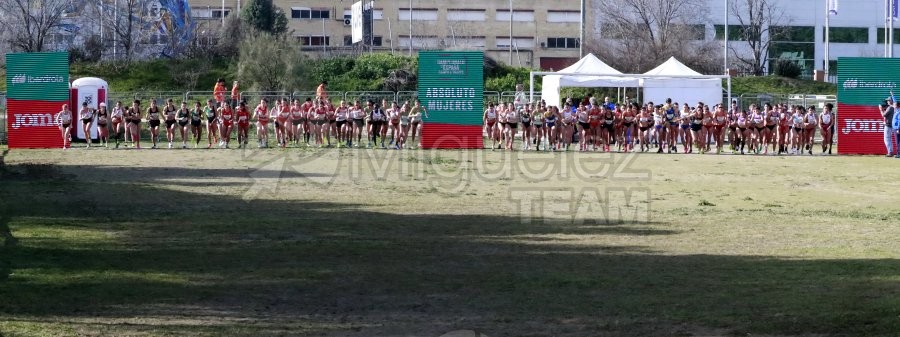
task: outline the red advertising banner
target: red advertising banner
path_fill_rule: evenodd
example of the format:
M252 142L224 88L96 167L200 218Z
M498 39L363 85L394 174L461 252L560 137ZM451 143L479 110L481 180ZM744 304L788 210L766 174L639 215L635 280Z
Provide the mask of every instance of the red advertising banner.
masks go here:
M7 102L7 119L8 143L10 148L61 148L63 145L61 132L57 114L65 102L34 101L30 100L26 101L9 98ZM73 119L73 124L77 121Z
M839 154L886 154L886 148L884 142L884 120L879 110L879 106L864 106L838 103L838 109L836 130Z
M479 125L465 125L428 122L423 123L423 129L421 137L422 147L428 149L434 148L441 149L481 149L484 147L483 128Z

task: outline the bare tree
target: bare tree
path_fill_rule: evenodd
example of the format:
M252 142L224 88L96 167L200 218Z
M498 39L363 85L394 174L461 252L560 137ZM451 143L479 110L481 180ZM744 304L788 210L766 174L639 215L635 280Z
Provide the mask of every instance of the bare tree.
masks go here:
M630 72L641 72L651 69L670 57L674 56L687 65L705 72L721 72L721 65L716 64L720 53L713 42L705 38L705 24L707 17L706 1L702 0L592 0L591 5L596 16L602 16L604 21L600 27L602 35L590 34L590 40L586 41L585 47L588 51L593 52L621 71Z
M44 50L45 43L50 35L56 33L62 22L66 10L71 2L67 0L1 0L0 5L0 25L4 26L7 32L8 41L13 48L25 52L39 52Z
M730 9L733 16L737 18L737 23L740 27L739 32L740 39L749 45L750 53L734 51L736 43L732 43L729 49L733 52L732 54L738 62L738 67L745 71L757 76L765 75L769 56L769 48L773 42L789 32L784 29L779 29L775 27L784 27L788 19L782 10L778 8L775 0L732 0Z
M114 11L112 19L109 25L109 29L115 37L117 48L121 48L121 51L117 51L118 54L124 55L126 61L130 61L133 57L136 45L140 42L140 26L143 21L143 12L145 4L147 0L118 0L118 8Z

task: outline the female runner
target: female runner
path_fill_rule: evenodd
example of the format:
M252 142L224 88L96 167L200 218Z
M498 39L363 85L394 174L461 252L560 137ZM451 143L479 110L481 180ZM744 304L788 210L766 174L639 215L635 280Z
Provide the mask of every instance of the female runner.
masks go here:
M256 119L258 148L266 148L268 145L268 125L270 118L267 103L265 100L261 100L254 110L254 118ZM276 138L281 145L280 131L278 126L276 126ZM277 106L275 107L274 112L279 110Z
M723 105L717 103L714 115L714 136L716 144L717 149L716 154L721 154L724 147L725 130L729 123L725 109Z
M680 139L682 143L683 148L683 152L686 154L691 152L693 147L694 140L691 131L691 125L692 121L691 117L692 113L689 105L686 103L682 105L681 111L678 118Z
M108 130L109 114L105 102L101 102L97 111L97 116L98 134L101 146L108 147L109 129Z
M596 104L595 98L591 97L589 100L590 106L588 114L588 118L590 129L588 133L590 137L590 146L592 151L597 151L600 147L600 137L602 113L599 105Z
M92 141L91 128L93 123L94 111L88 107L87 102L84 102L79 112L79 116L82 122L83 129L82 130L85 136L85 139L87 143L87 147L90 147Z
M347 142L349 140L350 126L347 122L349 117L349 108L344 100L341 100L340 103L335 112L335 120L337 131L337 142L339 146L344 146Z
M650 148L649 143L649 136L650 130L653 126L653 118L651 112L650 107L644 106L640 111L638 118L639 137L640 145L640 152L647 152Z
M787 153L787 147L789 143L790 133L790 127L789 122L791 117L788 112L787 104L780 104L779 107L778 139L778 154Z
M291 119L292 117L291 108L286 100L276 100L276 107L271 112L275 119L276 131L276 138L282 148L286 148L287 144L291 139L292 132L289 131L293 129ZM268 139L267 127L265 127L264 132L266 132L264 142L264 147L267 147ZM267 110L267 102L263 102L263 108Z
M391 102L391 106L386 112L388 116L389 122L389 126L392 136L391 145L393 145L394 149L400 149L399 145L400 139L400 124L402 112L397 102Z
M359 101L358 100L354 102L354 105L350 109L351 125L350 123L351 131L350 136L348 140L348 147L353 147L353 140L356 139L357 140L356 145L358 148L361 141L362 132L365 126L365 119L366 115L363 110Z
M522 150L526 151L530 149L531 142L533 137L532 116L533 111L532 110L531 104L524 104L521 111L520 116L522 127Z
M202 125L203 110L200 101L196 101L194 107L190 112L190 121L192 133L195 143L195 150L199 145L202 135L202 130L201 123Z
M188 105L186 101L182 101L180 109L177 112L176 116L179 127L180 134L182 141L182 149L186 149L187 135L188 124L190 120L190 110L188 109Z
M382 136L381 143L381 148L386 148L384 145L385 126L387 118L383 109L379 104L374 104L372 110L370 119L371 121L370 123L371 127L370 134L372 138L372 147L376 147L378 143L378 136Z
M653 107L654 117L654 121L655 141L658 149L656 153L662 153L665 146L665 139L667 139L668 122L666 120L666 113L662 105L658 107Z
M827 148L828 155L832 154L832 150L833 134L834 126L833 124L834 116L832 112L833 108L833 103L826 103L823 112L819 117L819 128L821 132L823 140L822 141L822 153L825 153Z
M623 114L624 136L625 134L624 149L625 152L633 151L634 139L634 135L637 134L636 122L637 114L637 107L633 105L627 105Z
M127 126L131 135L131 140L133 143L135 148L140 149L140 133L141 115L140 100L134 100L131 107L125 112L125 118L129 125Z
M665 113L664 117L666 133L665 141L667 150L668 153L677 152L677 148L678 124L676 120L678 112L677 108L677 104L673 105L670 98L666 98L666 103L663 108ZM660 142L660 146L662 149L662 145Z
M497 127L496 125L498 118L497 110L493 102L490 102L488 106L483 115L484 131L485 135L492 141L491 149L495 149L494 148L499 140L499 132L497 132Z
M228 148L230 143L230 139L234 126L234 111L229 105L225 104L221 104L218 110L218 114L220 118L220 126L221 136L219 146L224 148Z
M325 109L326 114L323 126L321 130L323 136L323 140L326 144L326 147L331 147L331 138L332 134L335 134L334 130L335 126L335 110L336 110L329 100L325 100L323 105Z
M750 134L750 143L749 147L755 154L759 154L762 150L761 135L765 127L766 120L765 115L761 112L756 104L752 104L750 108L751 109L750 118L751 129Z
M147 118L149 125L151 136L152 148L156 150L159 139L159 127L161 123L160 119L161 115L160 110L155 100L151 100L150 106L147 110Z
M705 144L703 144L704 139L703 134L703 125L704 119L703 108L702 103L698 103L698 106L694 108L693 112L690 117L691 125L691 136L694 141L694 145L698 148L698 152L703 153L703 149L705 148ZM692 153L693 148L691 148L688 153Z
M125 127L124 112L121 101L117 101L115 106L112 111L111 117L112 125L112 131L115 135L116 144L116 148L120 147L119 146L119 141L120 135L124 130Z
M237 139L238 143L238 148L246 147L248 140L250 117L250 113L246 103L242 101L239 104L236 114L238 129Z
M576 113L572 108L578 109L569 104L567 102L562 111L562 119L559 126L560 130L559 135L561 140L557 143L558 145L557 150L563 150L568 151L570 145L573 137L576 119Z
M70 145L71 141L72 121L73 117L71 112L67 104L63 104L60 111L55 118L59 121L63 144L62 148L67 149Z
M496 110L497 112L497 123L495 127L499 136L499 141L496 148L500 150L505 142L507 127L506 123L507 107L505 103L501 101L499 105Z
M558 124L560 123L560 116L558 108L555 106L549 106L545 114L545 123L547 130L548 139L548 143L550 151L554 151L558 148L559 134L559 128Z
M303 110L299 99L294 99L289 109L291 122L290 128L293 129L293 133L294 137L290 140L296 145L299 146L302 136L304 133L304 124L306 121L306 114Z
M806 119L804 124L805 148L809 155L812 155L812 150L814 143L815 134L816 128L818 124L818 117L814 106L810 105L807 110Z
M764 155L768 153L768 145L772 142L772 138L775 134L775 128L777 125L778 119L777 112L773 110L771 104L766 103L762 112L762 115L764 119L764 128L760 130L760 135L761 144L759 145L762 149Z
M204 109L204 113L206 120L207 125L208 141L209 143L208 148L212 148L213 144L219 143L218 112L216 108L214 107L212 99L209 99L205 108Z
M520 118L519 112L513 104L508 104L507 108L508 110L506 115L507 127L507 133L506 142L507 140L506 149L509 150L513 150L515 138Z
M738 144L735 145L736 149L739 146L740 153L745 155L744 148L747 144L747 140L751 138L750 137L752 126L746 110L742 110L738 116L736 122L737 127L736 140Z
M576 116L579 128L579 151L583 152L588 151L588 145L591 141L590 132L591 132L590 113L589 109L583 104L580 104L578 111Z
M174 106L173 99L169 98L171 99L167 99L165 107L163 109L163 113L165 121L166 127L166 133L168 144L168 148L172 150L173 146L176 118L176 107Z
M532 107L532 114L531 112L533 127L533 138L532 142L535 146L535 151L540 151L543 140L545 137L544 117L545 111L542 107L541 103L536 102L531 105Z
M421 106L420 101L416 99L413 106L410 111L409 115L410 121L410 125L411 141L414 147L418 147L419 145L416 140L416 136L419 132L419 128L422 122L422 114L424 113L425 117L429 117L425 108Z
M800 153L800 152L803 147L803 124L804 120L803 107L795 105L792 109L791 119L790 123L791 127L791 151L790 153L795 155Z

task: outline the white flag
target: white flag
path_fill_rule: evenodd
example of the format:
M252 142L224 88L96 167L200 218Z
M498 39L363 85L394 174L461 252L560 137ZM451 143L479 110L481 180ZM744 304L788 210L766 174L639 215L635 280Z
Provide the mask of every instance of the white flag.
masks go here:
M829 15L837 15L838 13L838 0L828 0L828 11Z

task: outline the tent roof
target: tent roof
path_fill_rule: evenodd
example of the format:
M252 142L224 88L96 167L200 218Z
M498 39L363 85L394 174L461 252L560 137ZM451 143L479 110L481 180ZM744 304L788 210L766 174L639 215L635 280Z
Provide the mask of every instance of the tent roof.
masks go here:
M674 57L670 57L667 61L655 68L643 74L646 75L655 75L662 76L666 75L685 76L702 76L702 74L693 70L685 65L679 61Z
M622 73L603 62L593 54L589 53L577 62L570 66L558 71L560 73L573 73L598 74L620 75Z

